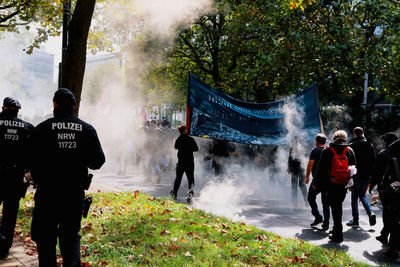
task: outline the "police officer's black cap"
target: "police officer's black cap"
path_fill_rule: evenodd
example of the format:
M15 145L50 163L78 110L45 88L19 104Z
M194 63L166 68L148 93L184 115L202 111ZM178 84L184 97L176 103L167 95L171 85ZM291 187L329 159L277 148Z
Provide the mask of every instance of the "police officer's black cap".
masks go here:
M3 102L3 106L9 108L14 108L21 109L21 105L18 100L15 99L11 97L7 97L5 98L4 98Z
M69 89L65 88L59 88L55 93L53 99L54 102L58 103L67 101L71 103L72 104L76 104L76 100L74 95Z

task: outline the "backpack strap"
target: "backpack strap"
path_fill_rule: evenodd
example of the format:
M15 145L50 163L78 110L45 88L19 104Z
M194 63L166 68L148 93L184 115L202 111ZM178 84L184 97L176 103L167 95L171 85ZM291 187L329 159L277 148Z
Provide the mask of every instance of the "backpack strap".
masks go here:
M346 146L343 150L342 154L345 155L348 150L348 146ZM335 154L333 155L337 155L338 153L334 150L336 149L334 149L330 146L329 145L330 150Z

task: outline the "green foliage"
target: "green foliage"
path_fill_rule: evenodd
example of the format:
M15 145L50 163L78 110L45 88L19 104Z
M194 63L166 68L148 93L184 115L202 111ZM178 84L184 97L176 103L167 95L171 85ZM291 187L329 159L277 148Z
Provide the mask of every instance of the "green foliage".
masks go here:
M119 266L143 265L162 266L237 266L260 265L285 266L296 264L304 264L308 266L366 266L368 265L355 262L343 251L327 250L321 247L314 246L300 240L282 238L275 234L260 230L253 226L249 226L244 223L230 221L224 218L217 217L183 204L178 204L169 199L152 198L137 191L120 193L99 193L94 195L94 203L91 208L88 218L83 220L81 234L81 253L84 266L98 266L102 265ZM32 195L28 195L21 205L22 214L18 218L17 233L27 246L31 246L31 241L28 232L32 207ZM32 254L37 253L32 248Z
M347 103L352 106L359 106L361 102L365 73L370 75L370 83L378 92L388 95L395 102L400 100L398 87L399 83L400 58L398 54L400 9L393 2L386 0L349 1L345 0L332 1L330 5L321 6L321 1L291 1L304 6L295 9L287 0L269 1L215 1L214 11L204 15L192 25L181 29L175 43L167 49L165 70L170 72L172 76L184 84L187 78L187 71L191 70L206 82L236 98L257 102L272 101L295 92L313 83L319 84L321 103Z
M58 0L7 0L1 1L0 8L0 31L18 32L22 29L30 30L32 27L36 27L37 35L32 44L28 48L26 52L30 54L35 48L39 48L41 43L46 42L50 36L59 36L60 34L62 23L62 3Z

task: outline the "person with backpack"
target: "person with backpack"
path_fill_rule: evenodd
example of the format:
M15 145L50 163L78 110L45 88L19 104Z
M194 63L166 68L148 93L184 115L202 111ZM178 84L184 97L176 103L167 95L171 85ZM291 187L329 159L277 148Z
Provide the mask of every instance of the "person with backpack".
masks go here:
M342 204L345 198L347 189L346 186L350 179L350 172L349 165L356 165L356 158L354 152L351 147L348 146L347 141L347 133L342 130L334 132L333 139L333 143L331 143L322 151L321 156L314 179L314 185L316 190L327 190L327 196L329 204L331 208L333 220L333 228L329 237L333 242L343 242L342 212Z
M383 207L383 216L384 226L389 236L389 241L388 243L389 249L382 251L385 254L390 257L397 257L400 249L400 229L399 225L400 221L400 140L396 140L383 151L384 164L377 165L376 173L382 174L380 178L380 184L378 185L379 198L381 199ZM374 201L378 196L373 196Z
M373 190L375 186L378 186L378 192L382 183L382 179L386 170L387 161L389 163L391 156L388 147L394 142L399 139L397 135L393 132L388 132L380 137L384 142L384 147L377 155L376 163L373 174L371 180L369 189L369 193L372 195L373 194L372 190ZM381 231L379 236L376 237L377 240L384 244L388 244L388 239L389 233L388 229L386 225L386 218L390 218L390 213L386 214L384 208L382 211L383 227Z
M354 127L353 133L355 138L350 144L350 146L353 150L356 156L357 160L357 173L353 179L354 181L354 185L351 189L351 197L352 219L346 225L353 227L359 227L359 221L358 200L361 201L367 214L369 218L369 222L370 226L376 225L376 215L373 213L372 208L365 194L366 194L370 180L371 175L374 167L376 157L375 154L374 146L365 138L363 128L359 127Z
M311 208L311 213L315 218L311 226L313 227L317 225L323 221L322 229L327 230L329 227L330 210L326 190L317 190L312 180L307 196L308 202ZM315 146L311 151L309 160L307 166L305 182L308 185L310 173L314 178L316 171L323 149L325 148L326 138L324 134L318 133L315 138ZM323 207L323 218L320 213L316 202L316 198L319 193L321 193L321 199Z

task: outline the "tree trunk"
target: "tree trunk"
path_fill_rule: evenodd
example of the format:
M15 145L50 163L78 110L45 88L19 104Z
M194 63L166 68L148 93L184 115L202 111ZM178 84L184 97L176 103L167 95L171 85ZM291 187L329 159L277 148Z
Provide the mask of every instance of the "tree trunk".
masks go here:
M65 61L62 70L62 76L61 87L67 88L73 92L76 98L77 102L75 113L79 115L79 108L86 62L87 40L96 1L97 0L78 0L74 12L73 16L68 29L68 44Z

